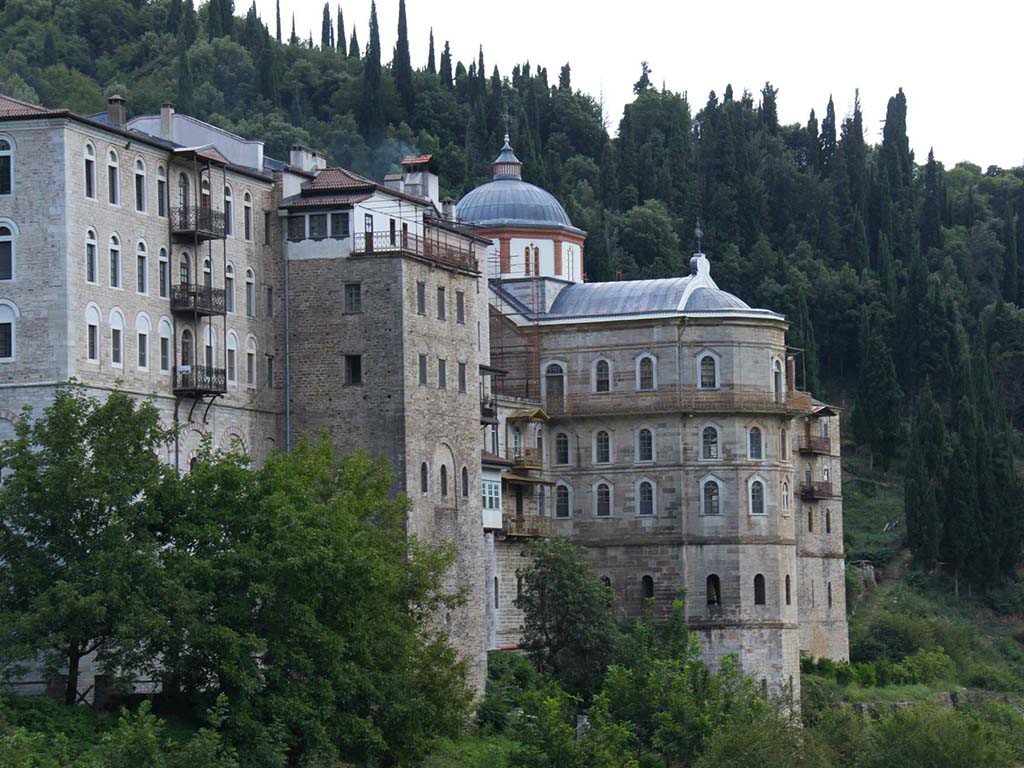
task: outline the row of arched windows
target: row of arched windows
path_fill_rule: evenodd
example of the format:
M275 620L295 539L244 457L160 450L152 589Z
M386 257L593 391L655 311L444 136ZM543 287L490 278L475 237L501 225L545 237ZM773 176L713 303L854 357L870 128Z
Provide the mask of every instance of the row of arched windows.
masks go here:
M439 474L438 491L441 497L446 498L449 496L449 470L447 465L442 463L440 467ZM428 463L424 461L420 467L420 492L426 494L430 492L430 472ZM468 497L470 493L470 479L468 467L463 466L460 475L460 489L462 497Z
M826 509L821 515L824 526L824 533L831 534L832 530L832 517L830 509ZM806 513L807 530L812 534L815 530L815 526L814 522L815 516L815 511L814 507L808 507Z
M713 573L706 577L706 602L709 607L720 607L724 604L720 577ZM766 580L764 574L756 574L752 581L754 604L762 606L767 604ZM784 578L784 601L787 606L792 605L792 588L791 577L787 574Z

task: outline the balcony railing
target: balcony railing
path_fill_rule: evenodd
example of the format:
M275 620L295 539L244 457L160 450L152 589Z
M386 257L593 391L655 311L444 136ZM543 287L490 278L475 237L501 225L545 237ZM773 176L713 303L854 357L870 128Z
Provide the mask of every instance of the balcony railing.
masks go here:
M439 264L475 271L479 270L475 251L470 247L463 247L453 243L434 240L407 233L374 232L370 233L357 233L353 236L352 255L359 256L405 254L429 260Z
M172 286L171 299L171 311L192 312L202 315L224 315L226 311L226 291L203 284L189 283L184 283Z
M550 395L546 398L545 409L549 416L597 416L621 414L641 414L675 412L725 413L730 412L795 414L810 408L811 400L809 393L797 391L788 392L785 397L778 397L769 390L731 388L711 389L682 388L651 391L627 391L623 392L571 394L559 397Z
M224 394L227 390L225 369L206 366L200 366L178 365L174 372L173 390L176 395L197 396L216 394Z
M508 459L512 461L516 467L528 469L542 469L543 465L541 453L537 448L525 447L527 448L510 449Z
M177 237L202 240L223 239L226 233L224 213L205 206L187 206L172 208L170 217L172 234Z
M481 399L481 420L487 423L495 422L497 418L497 403L495 398L486 398Z
M798 449L800 453L815 454L831 454L831 442L830 437L824 436L810 436L804 435L799 437L798 444Z
M833 490L831 481L817 481L819 482L802 483L800 487L801 498L806 501L824 499L828 499L833 497Z
M554 530L552 518L535 515L503 515L503 532L508 536L535 537L549 537L554 534Z

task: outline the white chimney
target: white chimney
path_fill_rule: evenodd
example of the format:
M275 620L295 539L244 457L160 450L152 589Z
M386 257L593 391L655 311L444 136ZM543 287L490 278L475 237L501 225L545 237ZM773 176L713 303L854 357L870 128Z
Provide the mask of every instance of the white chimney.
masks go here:
M166 101L161 104L160 113L160 137L169 141L174 141L173 128L175 109L174 102Z
M292 145L290 153L289 164L293 167L303 171L314 172L322 170L327 167L326 159L321 153L299 144Z

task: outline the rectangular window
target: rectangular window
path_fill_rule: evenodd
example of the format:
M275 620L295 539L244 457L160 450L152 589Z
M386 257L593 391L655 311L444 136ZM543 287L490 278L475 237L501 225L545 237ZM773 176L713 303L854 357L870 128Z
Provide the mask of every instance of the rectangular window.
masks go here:
M362 355L345 355L345 384L353 386L362 385L363 381L362 360Z
M87 259L87 282L93 283L97 283L97 260L96 247L95 243L87 243L86 247Z
M10 239L5 241L0 241L0 280L9 280L13 279L13 244Z
M13 323L9 322L0 323L0 359L8 359L13 358Z
M148 367L148 335L144 333L138 333L137 341L138 343L138 367L144 369Z
M135 173L135 205L136 211L144 213L146 210L145 187L145 176L139 173Z
M421 281L417 281L417 313L421 315L426 315L425 283Z
M327 238L327 214L311 214L309 217L309 238L318 240Z
M361 283L347 283L345 286L345 312L353 314L362 312L361 299Z
M87 327L87 358L91 361L98 361L98 326L90 323Z
M163 217L167 217L167 185L166 181L162 179L158 179L157 184L158 206L158 216Z
M267 317L274 317L274 301L273 286L266 286L266 313Z
M122 342L121 330L116 328L111 330L111 362L115 365L120 365L122 362L121 356Z
M305 239L305 215L291 215L288 219L288 239L291 241L300 241Z
M110 165L108 168L108 199L110 204L117 205L119 204L118 173L118 167Z
M458 324L465 324L465 299L463 291L456 291L456 299L457 321Z
M264 214L264 236L263 243L269 245L271 241L271 225L272 221L271 216L271 212L267 211Z
M397 237L396 222L393 218L389 222L389 241L391 245L397 245Z
M169 294L169 263L165 260L161 260L158 267L159 289L159 294L161 298L167 298Z
M235 313L235 299L234 280L233 273L225 276L225 306L228 313Z
M167 337L160 337L160 370L163 372L169 372L171 363L170 362L170 339Z
M446 389L446 360L439 358L438 361L438 389Z
M244 205L244 236L246 241L252 241L253 237L253 216L252 207L249 205Z
M266 355L266 386L269 388L273 388L274 384L274 357L271 355Z
M236 380L236 350L232 348L228 348L227 351L226 364L227 368L226 370L227 380L233 384Z
M88 158L85 161L85 193L87 198L95 199L96 195L95 184L95 160Z
M501 483L487 480L482 481L483 508L489 510L501 510Z
M145 255L139 254L141 255L137 255L137 293L144 294L148 293L147 259Z
M255 387L255 353L250 351L246 353L246 382L248 387L253 388Z
M224 211L225 235L229 237L233 237L233 204L231 199L226 198L224 202Z
M422 387L427 385L428 372L427 369L427 355L423 354L420 354L418 359L419 377L419 383Z
M349 236L349 214L346 212L335 212L330 215L331 237L335 239L341 239Z
M115 249L110 249L110 286L118 289L121 285L120 266L120 252Z
M445 287L437 287L437 319L444 321L446 318L446 312L445 291Z
M467 389L467 367L466 363L460 362L458 365L458 373L459 393L466 393Z
M246 287L246 315L249 317L255 317L255 285L251 279L247 278Z

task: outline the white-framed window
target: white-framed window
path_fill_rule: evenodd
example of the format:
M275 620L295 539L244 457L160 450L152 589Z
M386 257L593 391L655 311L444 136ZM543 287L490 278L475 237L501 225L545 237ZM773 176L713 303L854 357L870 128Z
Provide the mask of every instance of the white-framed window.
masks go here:
M790 486L788 481L784 480L781 484L781 506L783 515L788 517L790 509Z
M250 335L246 341L246 386L253 390L256 386L256 364L257 344L255 338Z
M203 328L203 349L204 353L203 364L208 368L213 368L217 357L217 353L215 345L215 337L211 326L208 325Z
M85 197L89 199L96 199L97 195L96 172L96 155L95 150L92 144L87 142L84 146L83 152L84 172L84 181Z
M157 168L157 216L166 218L168 214L168 192L166 170L161 164Z
M225 185L224 190L224 199L223 203L224 207L225 235L228 237L233 237L233 197L230 185Z
M11 281L15 279L16 257L16 239L17 231L13 223L5 220L0 220L0 281Z
M111 334L110 337L111 365L114 367L123 367L124 355L124 341L125 323L123 314L117 309L112 310L109 318L109 322Z
M9 362L16 359L17 343L17 323L20 317L20 313L17 306L13 302L0 299L0 361Z
M203 285L207 288L213 288L212 266L211 259L206 257L203 261Z
M98 284L98 245L96 231L90 227L86 232L85 245L85 263L86 281L91 284Z
M190 193L190 181L189 177L185 172L179 173L177 189L178 190L177 201L177 207L181 209L187 209L193 206Z
M166 374L170 373L172 362L172 327L170 321L166 318L161 318L158 326L159 348L159 368L161 373Z
M656 358L649 353L643 353L636 359L635 384L636 391L652 391L657 389L657 371Z
M557 482L555 489L555 518L567 519L571 517L572 503L572 487L568 484L564 482Z
M595 483L594 488L594 517L611 517L613 513L613 485L608 481L602 479Z
M598 464L606 464L611 463L612 450L611 437L609 431L605 430L599 430L594 434L593 455L593 463Z
M830 464L824 464L822 471L823 477L823 481L827 483L831 481L830 474Z
M146 179L147 178L145 162L141 158L136 158L134 165L134 188L135 208L136 212L145 213L147 210Z
M635 491L636 497L636 511L638 516L654 516L656 513L656 484L651 480L645 477L641 477L637 482Z
M192 365L195 363L194 354L194 341L192 333L190 329L186 328L181 332L180 349L180 356L179 363L182 365Z
M592 365L592 391L595 393L606 393L611 391L611 379L612 377L610 361L603 357L596 359Z
M164 247L160 247L158 258L158 284L159 296L162 298L168 298L170 294L170 280L168 250Z
M237 385L237 370L238 338L234 331L229 331L226 340L226 374L227 382L233 386Z
M97 305L91 303L87 306L85 315L86 329L86 358L89 362L98 363L100 360L100 333L101 317L99 309Z
M201 179L199 187L200 191L200 207L204 210L211 211L211 195L210 182L208 177Z
M225 297L226 311L232 315L235 311L235 275L233 263L227 263L225 270Z
M149 318L145 313L139 313L136 317L135 323L136 337L136 357L137 367L141 370L145 371L149 369L149 344L151 333L151 326Z
M483 509L500 511L502 509L501 492L501 481L481 480L482 492Z
M136 284L137 293L144 295L149 294L148 281L148 250L145 242L141 240L137 243L136 254Z
M109 245L109 285L113 288L122 288L122 280L121 251L119 236L115 234L110 236Z
M119 158L115 149L109 149L107 156L107 175L108 197L108 203L115 206L120 206L119 169Z
M761 429L755 426L750 428L748 432L748 458L753 461L760 461L764 459L763 440L763 434Z
M748 482L748 509L750 515L761 516L766 514L766 500L765 495L766 483L758 476L756 476Z
M246 316L251 318L255 316L255 275L253 269L249 268L246 270L245 285L246 307Z
M700 509L702 515L712 516L721 514L722 508L722 483L716 478L710 477L702 480L700 484Z
M243 196L243 218L244 240L251 242L253 239L253 215L252 196L250 192L246 191Z
M774 359L772 367L772 383L773 393L777 402L783 400L785 393L785 386L784 382L782 364L780 360Z
M698 389L718 389L720 386L719 371L719 365L717 357L708 351L698 357Z
M15 178L15 146L13 140L8 136L4 135L0 135L0 197L14 194Z
M570 449L569 438L566 433L557 433L555 437L555 456L554 463L557 465L568 465L570 457Z
M719 433L716 427L708 425L702 429L701 436L701 460L716 460L720 458L719 437Z
M653 462L655 457L654 438L654 433L652 429L648 427L643 427L636 431L636 443L635 460L638 462Z

